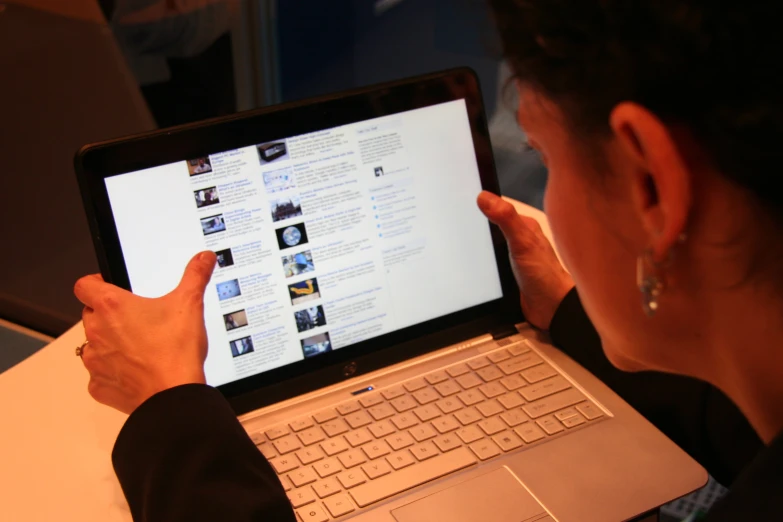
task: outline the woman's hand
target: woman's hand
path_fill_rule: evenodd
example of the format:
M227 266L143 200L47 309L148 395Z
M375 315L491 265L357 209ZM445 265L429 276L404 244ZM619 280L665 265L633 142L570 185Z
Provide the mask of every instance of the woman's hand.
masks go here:
M215 254L208 251L196 255L188 264L178 287L170 293L157 299L142 298L106 282L97 274L86 276L77 281L74 288L75 295L85 306L82 317L88 344L83 350L82 361L90 374L89 393L95 400L128 414L156 393L183 384L205 382L204 363L207 353L207 341L203 312L203 296L216 262Z
M547 330L558 307L565 296L574 286L573 280L560 263L549 240L545 237L538 222L533 218L520 215L512 204L493 194L485 191L480 194L477 201L479 207L488 219L500 228L508 243L512 267L520 290L522 310L528 322L541 329Z

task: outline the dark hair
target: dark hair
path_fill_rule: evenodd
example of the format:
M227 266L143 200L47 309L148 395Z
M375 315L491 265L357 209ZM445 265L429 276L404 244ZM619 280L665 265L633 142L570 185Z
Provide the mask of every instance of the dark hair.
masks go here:
M687 125L726 177L749 189L783 216L783 182L777 183L783 164L783 32L783 2L776 0L741 0L737 2L720 2L713 0L490 0L504 52L515 77L551 99L561 108L571 128L584 135L609 132L608 118L613 106L622 101L636 101L668 123Z

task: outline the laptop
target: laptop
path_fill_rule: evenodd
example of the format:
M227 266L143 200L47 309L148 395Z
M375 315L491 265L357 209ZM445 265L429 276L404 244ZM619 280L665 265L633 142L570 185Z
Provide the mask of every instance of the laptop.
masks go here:
M706 484L706 472L628 405L524 322L504 240L479 212L474 199L482 189L499 192L478 80L470 69L457 69L88 146L77 153L76 168L103 278L142 296L158 297L174 289L189 258L205 248L217 252L217 265L205 296L205 322L210 345L205 367L207 381L227 397L248 433L275 470L302 522L337 520L414 522L428 520L507 522L603 522L635 519Z

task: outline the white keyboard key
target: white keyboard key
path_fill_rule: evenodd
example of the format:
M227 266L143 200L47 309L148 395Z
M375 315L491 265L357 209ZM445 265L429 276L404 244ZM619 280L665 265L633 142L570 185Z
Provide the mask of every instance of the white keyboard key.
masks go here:
M335 478L331 477L330 478L324 479L312 485L312 487L317 496L322 499L337 493L341 491L342 487Z
M362 451L366 454L368 460L374 460L389 454L391 450L388 444L382 440L377 441L373 441L361 446Z
M435 438L433 441L440 450L442 452L447 452L457 448L461 446L462 444L461 440L454 434L448 434Z
M533 384L556 375L558 374L551 366L544 364L527 369L521 372L521 376L530 383Z
M472 425L461 429L456 432L457 436L466 444L468 444L480 439L485 435L474 425Z
M493 441L505 452L507 452L517 448L523 445L522 441L514 432L507 430L498 434L493 437Z
M457 412L453 415L464 425L468 425L479 421L483 419L483 417L476 409L471 407L472 408L467 408Z
M279 475L278 478L283 486L284 490L287 492L292 490L293 489L293 485L290 480L286 475Z
M593 420L600 417L604 415L602 411L596 406L594 404L585 402L577 405L576 408L589 420Z
M379 422L368 427L368 428L374 437L379 439L384 437L397 431L395 427L391 423L389 420L384 420Z
M396 470L401 469L416 463L416 462L412 455L409 451L405 450L404 451L400 451L391 455L386 458L390 465Z
M521 407L533 419L550 414L569 406L585 401L584 395L574 388L563 391Z
M435 405L445 414L451 413L458 410L463 408L464 406L461 401L456 398L448 398L440 400Z
M515 374L504 378L499 381L504 387L510 391L516 390L526 385L526 381L519 375Z
M470 370L467 365L463 363L460 363L446 369L446 371L451 377L455 378L459 376L469 372Z
M486 460L500 454L500 449L491 439L482 439L482 440L475 442L469 446L475 455L481 460Z
M563 425L557 420L553 416L549 415L541 418L536 421L536 422L547 434L552 435L564 431Z
M316 481L317 477L315 472L312 468L308 467L303 467L288 474L289 479L290 479L295 487L299 488L306 485Z
M566 428L571 428L585 423L586 422L585 418L580 415L576 415L568 418L562 421Z
M507 390L500 383L496 382L490 382L479 387L479 390L488 398L493 398L505 394Z
M332 420L338 417L338 414L335 409L331 408L327 409L319 412L313 415L313 419L318 423L321 424L327 421Z
M494 400L489 400L477 405L476 408L484 417L490 417L499 413L504 410L498 401Z
M412 413L404 413L391 418L391 422L396 426L398 430L401 430L409 428L419 423L419 419Z
M554 415L558 420L563 421L568 418L578 415L577 410L573 407L569 407L557 412Z
M309 488L303 488L301 489L293 490L287 493L287 495L293 507L296 508L306 505L315 501L316 500L314 492Z
M498 365L501 371L507 375L515 374L521 372L521 371L537 365L543 363L543 359L539 355L534 352L528 352L528 353L518 356L503 362Z
M487 357L478 357L467 362L468 366L474 370L478 370L479 369L490 365L491 364Z
M258 446L258 448L268 461L278 455L274 447L271 443L265 443Z
M476 373L483 381L488 382L496 380L505 376L497 367L493 366L489 366L478 370L477 369Z
M342 453L338 455L338 459L345 469L349 469L353 467L357 466L366 462L367 460L363 452L358 449L353 449L346 452Z
M423 461L436 456L440 454L437 448L430 440L421 444L416 445L410 449L411 452L419 461Z
M266 442L266 438L264 434L261 432L256 432L254 433L250 433L248 434L255 445L259 446Z
M324 434L320 427L316 426L300 431L297 435L303 445L307 446L323 441L325 438Z
M357 469L346 471L337 475L337 478L344 488L349 489L357 486L367 481L367 479L361 469L357 468Z
M273 443L278 453L282 455L292 452L301 448L301 445L298 439L295 435L289 435L282 438L275 440Z
M511 354L506 349L502 349L493 352L487 355L487 357L491 362L498 363L507 359L511 357Z
M395 434L388 437L384 440L394 449L392 450L398 451L414 444L414 441L410 434L406 432L401 432L396 434Z
M526 343L526 341L523 341L516 344L507 347L507 349L513 356L517 356L530 351L530 347Z
M571 388L571 384L566 379L561 376L556 376L551 378L523 388L519 390L519 393L529 402L535 401L561 391Z
M274 440L282 437L290 432L287 426L280 426L269 429L265 433L270 440Z
M396 414L396 412L392 406L388 404L382 403L371 407L367 410L374 420L379 421L386 418L390 417Z
M422 378L415 378L403 384L403 385L408 392L413 392L422 388L423 388L427 385L426 381Z
M359 507L364 507L399 493L469 466L475 463L475 458L466 448L459 448L447 454L434 457L410 467L405 468L352 489L349 493Z
M457 383L464 389L469 389L481 385L483 382L479 377L472 373L469 373L456 378Z
M328 522L329 518L325 511L320 505L316 503L296 510L297 515L301 518L302 522Z
M332 456L342 452L348 450L348 445L344 438L340 437L327 440L321 443L320 446L328 456Z
M307 448L297 451L296 454L299 459L303 465L307 465L322 459L324 458L323 452L317 447L313 447L311 448Z
M468 390L456 396L467 406L471 406L485 400L485 396L481 393L476 390Z
M373 393L368 395L363 395L359 400L360 404L365 408L369 408L385 401L383 397L380 393Z
M544 432L537 426L539 425L529 422L521 425L513 430L527 443L531 443L541 439L545 437Z
M330 421L324 422L321 426L326 433L328 437L334 437L341 434L346 432L350 429L346 423L342 419L338 418Z
M328 498L324 500L324 504L331 515L336 518L351 512L355 510L355 507L347 495L343 494L339 494Z
M311 427L314 425L312 418L306 418L298 419L289 423L290 428L295 432L298 432Z
M346 415L344 418L345 420L352 429L356 429L370 424L374 421L367 412L363 411L359 411Z
M519 393L515 392L510 392L506 394L501 396L497 399L502 405L505 409L509 410L517 407L523 404L524 401Z
M440 410L434 405L429 405L427 406L423 406L413 410L413 413L423 422L439 417L441 414Z
M418 404L412 397L408 395L404 395L390 401L392 405L397 411L401 413L414 408L418 406Z
M344 436L346 440L351 446L355 448L372 440L372 437L366 429L360 429L349 433Z
M435 385L435 389L444 397L448 397L449 396L461 392L461 387L454 381L449 380Z
M295 469L299 467L299 462L297 458L293 455L287 456L281 456L278 458L271 460L270 463L278 474L281 474Z
M514 427L528 421L530 419L524 413L521 409L514 409L506 412L500 415L501 419L510 427Z
M391 472L391 468L387 462L387 461L383 459L379 459L368 463L363 465L362 468L363 470L370 479L373 480L379 477L387 474Z
M424 424L415 427L408 431L411 435L417 442L421 442L427 440L436 436L437 434L433 428L428 424Z
M506 429L506 425L497 417L491 417L493 418L486 419L478 423L479 428L483 431L488 435L492 435Z
M432 422L432 425L439 433L444 434L449 432L460 428L462 426L450 415L448 415L437 419Z
M429 384L434 385L448 380L449 378L445 371L437 371L425 376L425 379Z
M337 411L342 415L347 415L354 412L359 411L361 408L360 404L355 400L351 401L341 404L336 407Z
M405 394L405 389L401 386L393 386L382 391L381 393L385 399L390 400L394 399L401 396Z
M419 404L425 405L436 401L440 399L440 395L436 392L434 388L430 387L426 387L413 393L414 398L419 402Z
M313 468L318 474L321 478L325 478L342 471L343 469L337 459L332 457L321 461L316 462L313 466Z

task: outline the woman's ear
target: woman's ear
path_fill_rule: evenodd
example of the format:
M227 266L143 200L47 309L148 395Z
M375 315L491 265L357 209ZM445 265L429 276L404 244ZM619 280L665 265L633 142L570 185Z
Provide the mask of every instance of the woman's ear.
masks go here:
M652 250L654 261L663 261L686 229L688 217L691 210L693 175L668 127L646 108L631 102L621 102L610 113L610 125L619 148L624 166L623 171L629 174L634 207L646 233L645 241Z

